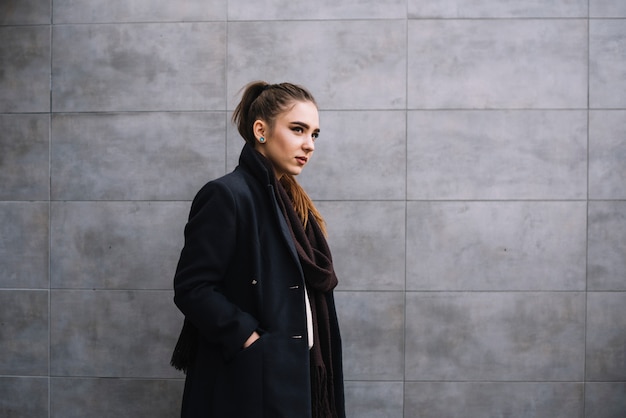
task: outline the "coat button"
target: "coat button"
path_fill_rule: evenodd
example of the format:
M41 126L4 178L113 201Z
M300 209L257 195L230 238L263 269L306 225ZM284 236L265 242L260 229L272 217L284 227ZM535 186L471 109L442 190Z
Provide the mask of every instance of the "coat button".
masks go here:
M255 285L259 282L255 279L253 279L251 283L253 284L251 285Z
M301 339L304 337L301 335L294 335L293 334L292 339Z
M290 286L289 289L291 290L295 290L299 288L299 285L293 285L295 286Z

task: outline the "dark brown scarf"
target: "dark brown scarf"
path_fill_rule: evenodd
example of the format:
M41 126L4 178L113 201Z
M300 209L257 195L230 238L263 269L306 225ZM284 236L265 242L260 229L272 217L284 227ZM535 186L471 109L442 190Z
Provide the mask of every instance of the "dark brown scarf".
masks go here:
M326 297L337 285L337 279L334 270L330 250L321 228L313 216L309 216L306 228L302 223L291 203L290 197L280 182L276 182L276 192L277 198L293 237L295 245L303 271L312 312L314 341L310 353L312 404L312 418L333 418L337 417L334 382L330 317Z

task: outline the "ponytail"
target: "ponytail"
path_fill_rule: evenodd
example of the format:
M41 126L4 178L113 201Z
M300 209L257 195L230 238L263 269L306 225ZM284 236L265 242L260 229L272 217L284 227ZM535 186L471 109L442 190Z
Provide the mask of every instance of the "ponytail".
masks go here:
M232 118L233 123L236 125L240 134L245 141L251 145L254 145L255 140L253 130L253 124L256 119L258 119L255 114L251 115L250 111L254 102L265 89L268 84L262 81L257 81L247 85L244 89L241 100L235 109Z
M304 227L306 228L309 218L309 214L313 215L314 219L318 223L325 236L326 232L325 222L321 215L308 195L292 175L285 174L281 177L280 182L285 189L291 200L294 208Z

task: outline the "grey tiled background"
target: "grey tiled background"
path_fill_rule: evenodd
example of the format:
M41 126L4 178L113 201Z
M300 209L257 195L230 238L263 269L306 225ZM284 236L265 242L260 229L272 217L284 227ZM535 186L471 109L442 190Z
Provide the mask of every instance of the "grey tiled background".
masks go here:
M228 121L242 86L252 80L291 81L307 85L319 100L322 131L315 157L300 179L325 216L340 282L336 297L343 331L347 403L349 418L545 417L625 418L626 414L626 2L610 0L385 0L381 1L227 0L54 0L0 1L0 417L172 417L178 414L183 380L167 363L183 318L172 303L171 281L182 242L182 231L193 195L207 181L233 169L243 142Z

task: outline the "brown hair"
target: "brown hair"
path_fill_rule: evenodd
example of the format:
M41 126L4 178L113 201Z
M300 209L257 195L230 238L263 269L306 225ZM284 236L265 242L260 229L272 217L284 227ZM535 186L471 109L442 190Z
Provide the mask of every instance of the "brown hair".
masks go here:
M235 109L232 118L233 123L237 126L239 133L248 144L254 147L257 142L253 132L253 125L256 120L264 120L268 125L270 132L273 128L276 117L297 102L311 102L317 106L315 99L310 92L301 86L290 83L269 84L263 81L255 81L244 87L241 100ZM310 212L325 233L325 222L308 195L296 180L294 176L285 174L279 180L291 198L295 210L303 224L306 228Z

